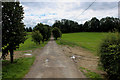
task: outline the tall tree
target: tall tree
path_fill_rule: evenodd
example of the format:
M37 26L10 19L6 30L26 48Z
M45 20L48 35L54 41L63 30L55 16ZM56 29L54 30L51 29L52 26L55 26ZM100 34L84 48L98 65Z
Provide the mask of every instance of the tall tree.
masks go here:
M43 23L38 23L33 29L33 31L39 30L39 31L42 35L43 37L42 42L44 43L45 40L48 40L51 34L50 26L42 24Z
M60 20L62 21L56 20L52 27L56 27L59 28L62 32L63 33L77 32L81 31L80 30L80 27L78 23L74 21L65 19Z
M23 8L20 4L20 2L19 2L13 1L15 2L2 2L2 7L3 5L2 10L2 36L3 34L2 39L3 39L2 42L2 56L4 57L8 52L9 50L10 52L11 64L13 61L13 55L14 49L15 51L17 47L18 48L20 43L23 43L25 40L24 23L23 25L22 19L25 17L23 17L24 11L23 13Z
M51 27L48 26L48 30L46 40L48 40L50 38L51 34Z
M40 45L40 41L41 41L43 37L39 31L36 31L32 32L32 39L36 44L39 43Z
M90 24L89 26L90 21L86 21L83 26L83 31L86 32L90 31Z
M29 28L29 32L32 32L32 28L30 26Z
M0 52L2 52L2 3L0 1Z
M62 36L62 34L59 28L55 27L54 27L52 31L54 37L57 41L57 38Z
M104 17L106 18L102 18L100 21L100 28L102 29L99 29L103 32L114 31L112 30L117 29L119 32L120 26L120 19L118 18L108 17Z
M93 32L98 32L99 30L100 21L95 17L93 17L90 21L90 31Z
M27 26L25 29L26 32L29 32L29 28Z

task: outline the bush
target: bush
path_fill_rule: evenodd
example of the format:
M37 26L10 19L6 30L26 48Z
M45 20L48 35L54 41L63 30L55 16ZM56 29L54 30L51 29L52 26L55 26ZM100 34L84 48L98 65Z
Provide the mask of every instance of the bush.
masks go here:
M41 24L43 23L39 23L33 28L33 32L34 31L38 30L42 35L43 37L42 41L44 44L44 41L48 41L51 36L51 27L49 25Z
M102 66L105 72L106 71L108 75L109 80L110 79L111 80L120 80L120 34L118 33L110 33L102 42L99 48L100 60Z
M40 42L43 38L43 37L39 31L34 31L36 32L32 32L32 39L37 45L37 43L40 44Z
M54 27L52 31L53 33L54 39L55 37L56 41L59 36L60 38L62 34L59 28L55 27Z

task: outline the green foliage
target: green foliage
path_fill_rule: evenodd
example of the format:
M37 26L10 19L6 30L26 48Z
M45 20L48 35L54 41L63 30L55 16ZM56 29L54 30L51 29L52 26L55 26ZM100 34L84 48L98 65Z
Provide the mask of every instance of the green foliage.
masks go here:
M56 20L52 27L54 28L55 27L59 28L63 34L64 33L77 32L83 31L82 30L82 24L79 25L77 22L70 20L64 19L60 20L62 21Z
M27 26L25 29L26 32L32 32L32 28L30 27L28 28Z
M57 37L58 38L62 36L62 34L59 28L55 27L54 27L52 31L53 35L57 41Z
M107 17L100 19L100 20L95 17L91 18L93 19L87 21L83 24L77 24L79 23L71 20L64 19L60 20L62 21L56 20L52 27L57 27L63 32L61 33L66 33L81 32L108 32L113 30L114 28L118 30L119 32L120 30L120 19L118 18L111 17Z
M36 44L39 43L40 45L40 41L44 38L43 37L39 31L34 31L36 32L32 32L32 39Z
M51 27L48 27L47 35L46 40L48 40L51 36Z
M38 23L33 29L33 31L39 30L43 37L42 42L43 42L49 39L51 35L51 30L50 26L42 24L43 23Z
M17 50L15 49L18 48L20 43L23 43L25 41L25 37L24 24L22 21L23 20L23 16L24 12L23 11L23 7L19 4L21 3L17 2L13 1L15 2L2 2L2 7L3 5L2 10L2 40L3 38L2 43L2 57L5 57L8 53L9 50L10 52L11 62L13 62L13 50Z
M99 30L100 21L95 17L94 16L91 20L91 25L90 23L91 29L90 28L91 32L98 32Z
M102 18L100 21L100 31L105 32L113 31L114 29L118 29L116 30L120 31L120 19L118 18L108 17L104 17L106 18Z
M43 47L46 43L47 45L47 41L43 43L41 43L41 45L36 44L33 40L32 42L32 33L31 32L27 32L28 35L25 37L27 38L24 43L21 43L19 49L18 47L17 51L29 50L33 50L34 49Z
M83 30L89 32L99 32L99 28L100 22L96 17L94 17L90 20L85 22L86 23L82 26L84 27Z
M10 62L6 60L2 62L2 77L3 79L2 80L6 79L5 80L11 79L14 80L16 77L17 79L15 80L18 80L18 78L23 78L25 74L29 71L30 67L33 63L35 59L35 57L29 57L27 58L23 58L15 59L14 63L12 64L10 64Z
M109 33L109 35L106 35L108 36L104 39L103 40L101 43L100 47L99 48L100 61L102 66L104 69L104 71L106 71L108 75L108 78L111 80L120 80L120 34L118 33Z

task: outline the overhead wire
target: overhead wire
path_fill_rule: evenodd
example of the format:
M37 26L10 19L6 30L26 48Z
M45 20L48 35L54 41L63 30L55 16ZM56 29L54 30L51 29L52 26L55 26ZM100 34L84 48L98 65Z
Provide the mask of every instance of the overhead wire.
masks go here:
M84 10L84 11L80 13L81 14L74 18L75 19L76 19L86 11L97 1L95 0Z

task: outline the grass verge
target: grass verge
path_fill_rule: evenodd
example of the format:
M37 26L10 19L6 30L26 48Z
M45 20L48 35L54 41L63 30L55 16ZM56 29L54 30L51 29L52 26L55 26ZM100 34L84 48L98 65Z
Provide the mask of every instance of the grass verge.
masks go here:
M90 80L104 80L101 75L91 71L83 67L80 67L80 71L84 73L83 74L87 77L92 79Z
M33 57L25 57L17 59L14 60L14 63L11 64L10 61L6 60L3 60L2 63L2 77L3 79L1 80L10 80L8 79L13 80L21 80L21 78L23 78L26 73L28 73L29 70L33 63L35 59L35 56L31 56ZM15 51L20 51L33 50L37 48L39 48L44 47L47 43L49 41L44 41L46 42L39 44L41 45L38 45L32 41L31 33L27 33L27 37L26 35L27 38L25 42L19 45L21 46ZM24 52L22 53L26 53L28 52Z
M26 33L29 34L26 36L27 40L23 43L21 43L19 47L16 51L21 51L28 50L32 50L38 48L44 47L46 45L48 41L45 41L43 44L42 41L40 45L35 43L35 42L32 41L31 33Z
M13 79L25 77L23 76L28 72L30 67L33 63L35 59L35 56L32 57L28 57L16 59L15 58L14 63L11 64L10 61L4 60L2 63L2 69L3 67L2 72L2 77L3 79L1 80L9 79Z

